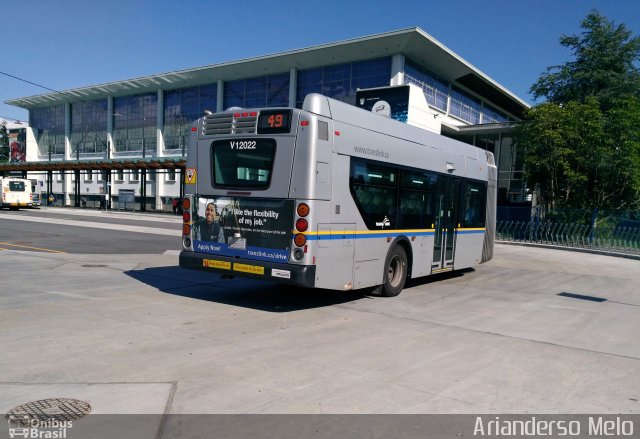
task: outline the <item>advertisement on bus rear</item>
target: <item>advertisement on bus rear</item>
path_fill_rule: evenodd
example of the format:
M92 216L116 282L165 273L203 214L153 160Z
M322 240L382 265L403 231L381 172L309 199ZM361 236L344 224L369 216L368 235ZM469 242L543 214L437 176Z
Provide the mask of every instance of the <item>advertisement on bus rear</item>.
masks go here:
M249 199L245 198L218 197L206 198L197 196L194 200L197 211L193 221L194 239L194 248L196 252L225 256L284 263L288 262L294 213L294 200Z

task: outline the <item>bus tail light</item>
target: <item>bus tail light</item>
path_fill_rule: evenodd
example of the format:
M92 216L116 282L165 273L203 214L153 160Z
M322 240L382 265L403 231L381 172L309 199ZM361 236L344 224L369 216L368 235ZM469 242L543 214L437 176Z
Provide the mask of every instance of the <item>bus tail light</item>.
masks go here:
M307 220L303 218L299 218L296 222L295 226L298 231L301 232L305 232L308 228L308 222Z
M301 233L297 233L294 238L294 242L296 246L301 247L305 245L307 240L305 235Z
M302 217L306 217L309 213L310 212L310 208L308 204L304 203L299 203L296 210L298 216Z
M183 212L182 216L183 220L183 236L188 237L191 232L191 213L189 208L191 203L189 198L184 198L182 201Z
M293 260L299 262L303 261L305 255L308 251L307 242L307 236L303 233L309 230L309 221L306 217L310 214L310 207L307 203L301 202L296 207L296 212L297 218L294 225L295 228L293 240L294 248L292 252L292 256Z

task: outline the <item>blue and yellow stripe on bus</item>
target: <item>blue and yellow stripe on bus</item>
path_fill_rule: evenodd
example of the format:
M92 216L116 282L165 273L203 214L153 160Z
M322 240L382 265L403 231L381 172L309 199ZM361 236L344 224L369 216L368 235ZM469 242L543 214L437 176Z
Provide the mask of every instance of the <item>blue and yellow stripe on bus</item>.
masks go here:
M390 229L386 230L338 230L316 231L308 231L303 233L309 241L318 240L362 239L375 238L386 238L390 237L394 238L401 235L412 236L435 236L435 229ZM486 228L455 228L456 234L476 234L485 232ZM300 233L293 230L293 235Z
M458 228L456 229L455 229L457 234L481 234L485 233L486 229L487 228Z

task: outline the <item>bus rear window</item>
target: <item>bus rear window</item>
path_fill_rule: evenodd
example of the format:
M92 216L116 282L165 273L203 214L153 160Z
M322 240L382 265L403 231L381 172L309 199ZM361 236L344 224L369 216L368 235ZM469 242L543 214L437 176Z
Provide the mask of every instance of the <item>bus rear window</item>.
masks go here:
M213 186L235 188L251 188L258 189L267 188L269 185L273 167L276 145L275 140L271 139L232 139L212 142Z
M12 192L24 192L25 190L25 186L24 182L18 181L10 181L9 184L9 190Z

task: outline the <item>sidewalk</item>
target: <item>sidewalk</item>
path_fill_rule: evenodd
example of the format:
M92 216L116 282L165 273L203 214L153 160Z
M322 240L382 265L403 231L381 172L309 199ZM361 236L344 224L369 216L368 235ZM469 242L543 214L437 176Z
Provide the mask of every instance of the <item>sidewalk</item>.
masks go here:
M148 221L151 217L155 221L175 223L182 223L182 216L173 214L172 212L162 212L152 211L148 212L116 210L99 210L95 208L64 207L56 206L42 206L38 209L43 212L49 211L53 213L60 214L78 215L99 217L116 218L125 216L129 219L142 220Z

